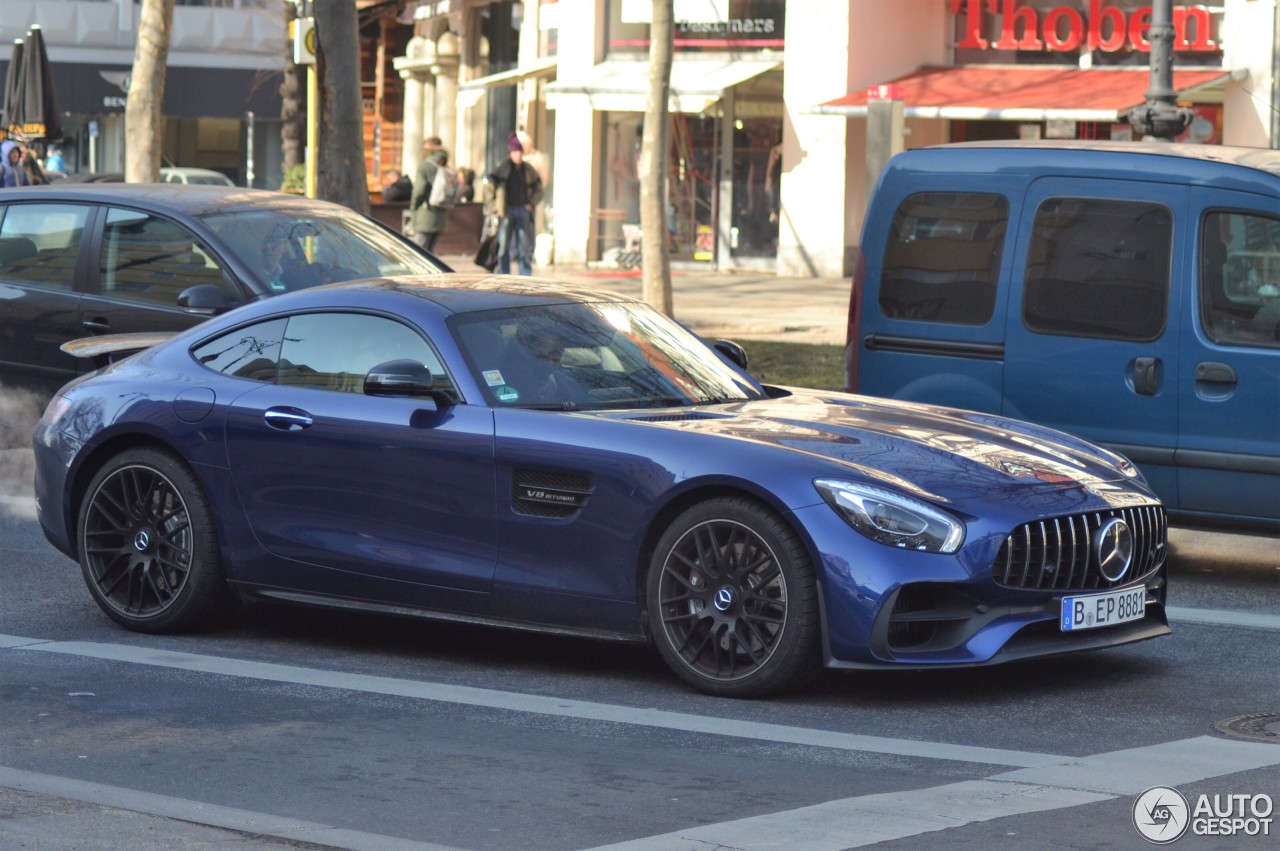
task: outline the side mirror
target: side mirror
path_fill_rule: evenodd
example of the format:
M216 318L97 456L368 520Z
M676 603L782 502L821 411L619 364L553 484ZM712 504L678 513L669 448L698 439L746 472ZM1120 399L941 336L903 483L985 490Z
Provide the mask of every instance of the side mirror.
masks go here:
M225 291L217 285L205 283L189 287L181 291L177 298L177 307L196 313L202 313L215 314L223 312L239 305L240 303L228 297Z
M397 396L433 399L441 408L453 402L447 393L434 387L434 378L430 369L419 362L409 359L398 359L377 365L368 372L364 380L364 394L374 396Z
M713 344L713 348L738 367L744 371L748 369L749 359L746 350L739 344L731 340L718 339Z

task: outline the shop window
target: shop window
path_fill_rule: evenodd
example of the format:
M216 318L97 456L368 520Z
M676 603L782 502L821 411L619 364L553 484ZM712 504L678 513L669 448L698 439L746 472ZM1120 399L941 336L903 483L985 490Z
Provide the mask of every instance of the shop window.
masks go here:
M1045 334L1150 342L1160 336L1165 326L1169 299L1173 221L1171 210L1163 206L1142 202L1071 198L1055 198L1045 201L1036 212L1028 253L1023 304L1023 322L1032 331Z
M983 325L992 318L1008 219L1008 202L1003 196L977 193L921 193L907 198L897 210L884 255L884 267L879 302L885 317L963 325Z

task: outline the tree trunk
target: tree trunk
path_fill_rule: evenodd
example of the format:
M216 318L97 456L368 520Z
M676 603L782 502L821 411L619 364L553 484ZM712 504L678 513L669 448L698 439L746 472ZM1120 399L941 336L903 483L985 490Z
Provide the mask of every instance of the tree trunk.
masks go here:
M286 176L290 169L302 164L304 160L305 118L303 88L304 84L305 68L293 62L293 39L287 37L285 47L286 58L282 82L279 89L281 97L281 118L282 168ZM288 23L296 19L296 7L291 3L285 3L286 33L288 32Z
M137 42L125 112L126 140L125 181L130 182L159 182L164 122L163 109L165 78L175 0L142 0Z
M673 0L652 0L653 13L650 28L648 95L643 131L639 171L641 190L640 204L642 235L643 300L666 315L673 313L672 284L668 240L667 209L667 187L670 151L668 105L673 54Z
M370 201L367 182L363 141L363 118L360 79L358 24L356 5L352 0L329 0L314 4L317 40L321 96L320 126L322 130L317 166L317 196L366 214L370 213Z

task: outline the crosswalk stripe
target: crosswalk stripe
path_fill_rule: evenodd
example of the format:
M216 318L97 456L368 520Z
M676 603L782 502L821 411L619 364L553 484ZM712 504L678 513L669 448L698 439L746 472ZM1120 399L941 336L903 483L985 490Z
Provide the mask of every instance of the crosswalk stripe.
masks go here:
M853 797L801 808L682 830L600 847L591 851L704 851L708 848L731 848L747 851L782 849L789 851L840 851L1005 817L1079 806L1137 794L1155 785L1183 784L1280 764L1280 749L1271 744L1257 744L1206 737L1197 738L1067 760L1055 765L1017 770L985 778L914 790Z

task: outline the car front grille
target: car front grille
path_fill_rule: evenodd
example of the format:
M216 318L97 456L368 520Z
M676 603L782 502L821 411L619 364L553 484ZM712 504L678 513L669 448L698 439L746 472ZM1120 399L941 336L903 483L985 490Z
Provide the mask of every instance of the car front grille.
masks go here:
M1149 573L1162 565L1167 555L1167 522L1163 507L1156 505L1138 507L1075 515L1028 523L1016 529L1005 539L993 566L993 577L999 585L1015 588L1067 590L1102 589L1119 586ZM1110 569L1113 579L1105 575L1099 561L1096 539L1100 530L1114 519L1122 520L1132 535L1132 555L1128 569L1118 576Z

